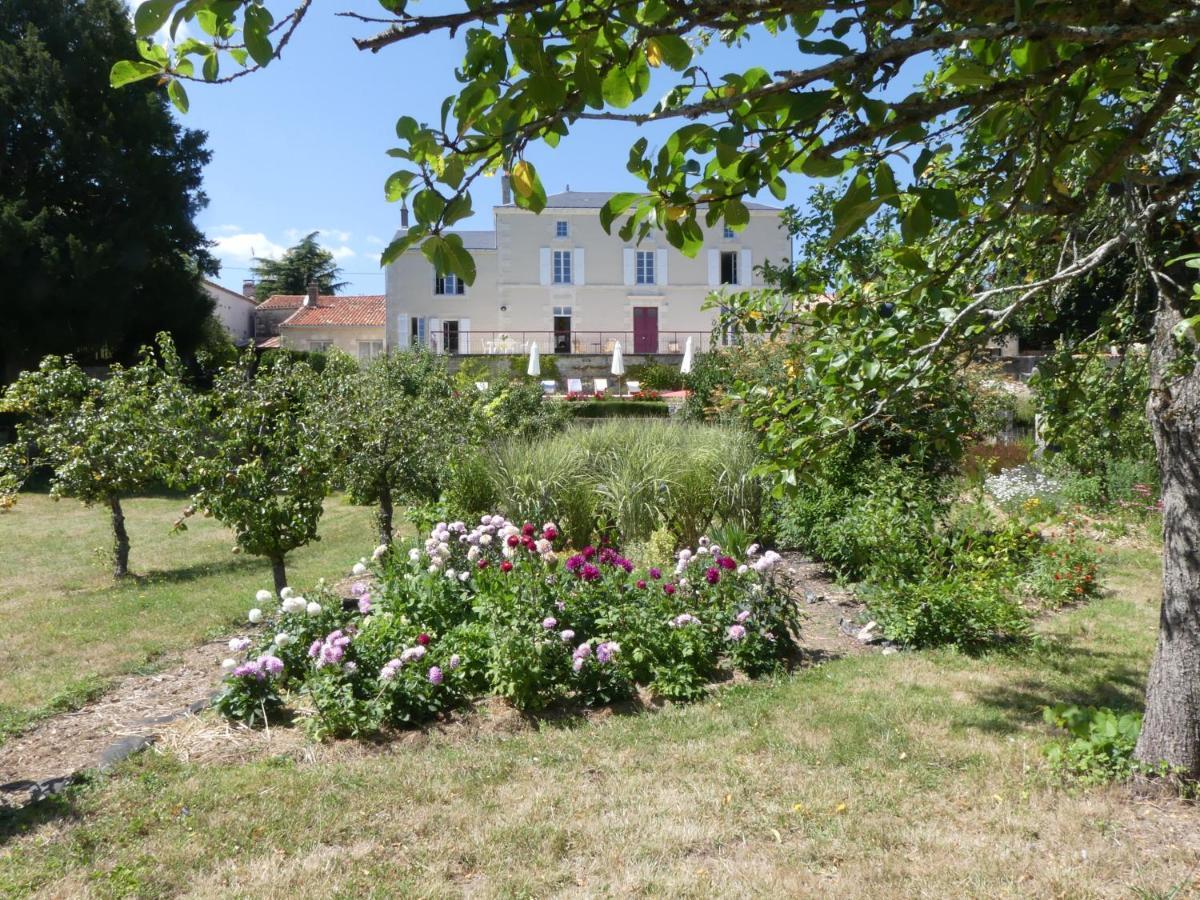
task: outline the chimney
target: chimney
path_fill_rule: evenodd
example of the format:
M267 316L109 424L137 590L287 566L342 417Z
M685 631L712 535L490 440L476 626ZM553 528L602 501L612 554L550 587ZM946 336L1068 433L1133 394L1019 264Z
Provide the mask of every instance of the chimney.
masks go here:
M501 179L502 205L509 205L512 201L510 176L507 172L503 172Z
M400 217L401 227L405 228L409 227L409 212L405 201L402 205Z
M307 294L302 305L309 308L315 308L318 304L318 285L314 282L310 282L307 287Z
M249 299L256 299L256 283L252 280L248 279L243 281L242 294Z

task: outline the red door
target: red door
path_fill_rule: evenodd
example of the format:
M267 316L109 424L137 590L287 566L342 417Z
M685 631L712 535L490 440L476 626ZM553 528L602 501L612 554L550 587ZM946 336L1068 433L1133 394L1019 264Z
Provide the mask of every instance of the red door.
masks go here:
M634 353L656 353L658 349L658 307L633 307Z

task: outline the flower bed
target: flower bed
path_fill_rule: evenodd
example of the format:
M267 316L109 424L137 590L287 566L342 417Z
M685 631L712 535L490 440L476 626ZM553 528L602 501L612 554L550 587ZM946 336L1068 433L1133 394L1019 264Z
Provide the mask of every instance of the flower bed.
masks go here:
M673 570L639 569L612 547L589 547L567 554L555 525L518 525L489 514L476 526L439 522L422 546L377 553L375 585L356 581L350 598L303 598L286 589L278 604L263 590L249 621L263 624L267 635L256 643L240 637L230 647L245 658L224 661L230 673L216 707L229 716L254 725L282 711L288 691L306 695L315 711L310 720L316 735L363 735L385 728L420 723L483 694L502 696L521 709L536 709L564 700L592 706L630 698L639 684L668 699L698 698L721 673L736 669L753 676L772 671L791 655L798 626L795 608L776 582L777 554L749 552L738 561L706 541L694 550L683 550Z

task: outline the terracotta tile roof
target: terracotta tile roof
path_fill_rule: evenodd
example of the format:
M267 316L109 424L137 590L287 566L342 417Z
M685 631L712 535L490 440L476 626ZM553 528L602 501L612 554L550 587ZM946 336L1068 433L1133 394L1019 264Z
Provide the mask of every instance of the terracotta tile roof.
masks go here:
M303 303L306 295L272 295L260 304L257 308L266 310L273 309L279 310L294 309L299 308ZM330 299L325 296L320 299Z
M271 349L280 347L280 336L274 336L265 339L257 343L256 346L259 349Z
M359 295L329 296L323 295L318 297L318 304L314 307L299 306L294 313L280 324L281 328L288 327L365 326L384 327L386 322L386 299L384 295ZM277 295L266 300L265 304L285 295Z

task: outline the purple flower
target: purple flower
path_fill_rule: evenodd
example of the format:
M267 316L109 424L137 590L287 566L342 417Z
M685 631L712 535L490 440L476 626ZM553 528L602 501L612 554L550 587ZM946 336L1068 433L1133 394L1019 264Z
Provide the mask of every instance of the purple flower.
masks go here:
M674 584L667 583L663 587L664 593L669 596L673 596L676 592L676 588Z
M258 662L261 667L268 675L273 676L281 674L284 669L284 663L279 658L272 655L265 655L259 658Z
M580 554L575 554L568 558L565 565L568 571L574 573L578 572L584 566L586 559Z
M580 657L576 657L573 661L572 668L576 673L580 672L584 665L585 659Z
M434 666L429 669L427 677L430 683L434 685L438 685L442 683L443 679L443 672L438 666Z
M601 576L600 570L594 565L587 563L583 567L581 573L583 580L591 582L599 580Z
M236 667L232 672L233 676L240 677L253 677L258 680L262 680L266 677L265 673L257 661L253 661L244 663Z
M714 567L710 567L706 570L705 577L709 584L716 584L721 576L718 568Z
M566 629L560 632L560 639L565 643L569 643L573 641L575 637L575 631L570 629Z
M728 570L732 570L736 568L736 562L732 557L726 556L718 557L718 565L723 569Z
M636 583L636 587L640 590L647 588L647 583L644 579L639 579Z
M391 681L395 676L398 669L402 666L402 662L398 659L391 659L383 666L380 672L380 680L387 681Z
M592 649L590 644L585 642L579 645L573 653L573 657L577 660L585 659L592 655Z
M751 618L751 612L748 610L743 610L737 614L736 619L736 623L743 624Z
M541 622L543 629L548 630L552 630L556 628L558 623L554 617L547 617Z
M674 628L679 628L691 624L699 624L700 620L696 617L688 613L684 613L670 620L669 625Z
M361 614L366 615L371 611L372 607L370 594L364 594L358 598L358 609Z
M351 588L351 594L355 597L360 597L367 592L367 587L364 582L359 581L354 583Z
M650 578L654 580L660 580L662 576L662 573L660 569L656 567L652 567L649 571Z
M728 627L727 632L729 639L736 642L744 639L746 635L746 630L741 624L736 624Z
M619 650L619 645L614 642L605 642L598 645L596 652L596 657L599 663L604 664L611 662Z
M586 545L581 552L585 560L591 560L595 556L597 552L596 548L590 545Z
M453 654L448 661L448 666L450 669L454 669L458 668L461 663L461 657L457 654Z
M565 602L560 600L555 602L556 609L561 612L565 610Z
M320 653L323 643L320 639L316 639L310 646L308 653L310 658L316 658Z

